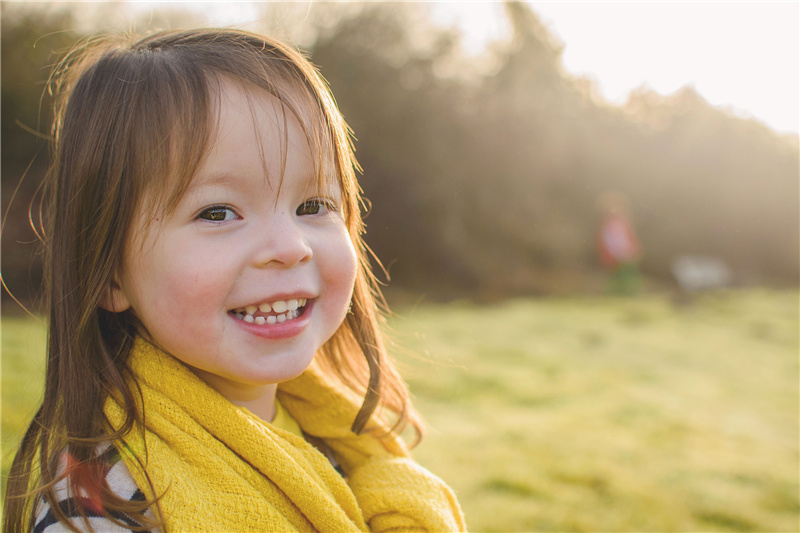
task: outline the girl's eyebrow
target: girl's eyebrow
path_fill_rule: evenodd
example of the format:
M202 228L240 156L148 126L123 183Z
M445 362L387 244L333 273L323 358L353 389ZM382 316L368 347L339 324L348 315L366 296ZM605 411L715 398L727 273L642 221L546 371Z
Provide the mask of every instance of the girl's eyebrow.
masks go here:
M234 184L241 181L241 179L229 173L223 172L219 173L215 172L211 172L207 173L199 173L193 177L188 186L187 191L208 186L227 185Z
M250 185L249 181L242 177L226 172L210 172L206 174L197 174L190 182L184 194L186 195L196 193L205 189L222 188L228 189L244 188Z
M178 200L178 204L189 205L193 205L195 202L208 200L208 195L218 196L227 191L234 191L243 190L245 187L241 178L238 178L234 175L226 172L218 173L211 172L206 174L196 174L190 181Z

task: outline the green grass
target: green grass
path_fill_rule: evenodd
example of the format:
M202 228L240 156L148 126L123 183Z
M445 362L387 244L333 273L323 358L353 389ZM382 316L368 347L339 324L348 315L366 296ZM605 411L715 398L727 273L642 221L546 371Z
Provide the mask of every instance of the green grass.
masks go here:
M3 317L0 329L0 408L0 439L2 459L3 494L5 494L5 480L11 464L16 447L41 400L43 387L45 362L45 328L43 323L31 318L13 318Z
M456 489L473 531L800 531L798 440L798 293L753 291L710 295L678 308L663 297L649 296L634 300L595 298L521 300L490 307L447 305L401 309L393 323L405 369L417 406L430 424L430 432L414 453L419 461L448 481Z
M464 304L424 305L399 309L391 322L397 341L396 352L421 412L431 427L414 456L456 489L472 531L800 531L799 450L799 303L797 292L746 291L713 294L697 299L693 304L676 307L664 296L648 296L633 300L598 298L521 300L485 307ZM40 395L43 347L41 326L31 320L2 319L2 419L3 475L11 452Z

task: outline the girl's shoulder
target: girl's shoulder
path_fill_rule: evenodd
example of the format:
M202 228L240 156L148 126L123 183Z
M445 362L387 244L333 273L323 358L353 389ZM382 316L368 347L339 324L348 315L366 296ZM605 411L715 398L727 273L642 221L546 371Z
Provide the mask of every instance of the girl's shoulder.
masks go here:
M128 533L141 527L140 523L133 518L121 512L112 512L111 515L119 524L104 515L100 487L106 486L120 498L130 501L144 501L145 495L139 488L121 457L119 450L111 444L103 444L97 450L102 475L97 491L83 489L76 495L69 488L70 476L80 476L85 474L66 452L63 457L62 466L67 475L55 485L55 494L59 508L79 529L86 526L77 511L76 503L82 503L92 529L97 532ZM35 524L32 533L58 533L71 531L58 521L53 509L45 500L41 499L37 503ZM149 510L148 515L153 516ZM150 530L154 533L158 530Z

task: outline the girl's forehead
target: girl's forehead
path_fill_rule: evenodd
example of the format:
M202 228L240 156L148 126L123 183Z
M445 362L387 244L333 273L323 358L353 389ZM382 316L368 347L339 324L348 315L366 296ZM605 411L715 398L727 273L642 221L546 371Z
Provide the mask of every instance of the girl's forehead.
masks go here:
M333 147L330 130L327 126L327 121L311 95L294 93L302 92L298 89L271 93L262 88L246 86L224 78L219 83L217 93L212 99L213 104L209 147L212 151L223 136L234 134L247 137L249 132L240 127L242 122L247 123L266 150L275 150L287 147L302 148L307 145L309 155L320 162L333 157Z
M205 187L234 185L239 177L261 173L267 186L281 191L285 175L302 176L302 180L292 179L292 187L329 193L340 190L341 185L335 163L332 139L320 113L315 117L312 109L297 104L298 99L289 99L286 95L276 96L261 88L247 87L227 79L221 79L212 97L210 128L207 138L207 146L200 163L181 196Z
M328 131L326 121L314 98L306 88L294 87L274 87L270 90L248 83L234 81L227 77L222 77L209 85L211 108L211 122L214 128L212 135L219 134L219 129L238 120L248 120L260 129L267 127L274 129L295 129L308 135L319 135Z

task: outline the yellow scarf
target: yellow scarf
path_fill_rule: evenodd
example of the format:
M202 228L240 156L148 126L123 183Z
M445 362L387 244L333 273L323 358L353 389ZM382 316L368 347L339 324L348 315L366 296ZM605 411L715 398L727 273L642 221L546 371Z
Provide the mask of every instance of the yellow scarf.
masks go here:
M347 481L339 475L324 455L300 437L280 429L231 404L176 359L138 338L130 355L129 364L143 397L144 427L136 425L120 448L125 462L138 486L151 498L163 495L159 501L167 532L231 532L306 531L337 532L360 531L463 531L466 525L453 492L438 478L409 459L399 439L387 438L380 441L370 435L355 435L349 429L358 407L349 394L327 382L313 366L297 379L279 385L278 399L307 435L322 439L345 470ZM109 397L104 410L113 427L120 428L125 415L117 401ZM149 476L154 488L152 492L140 462Z

